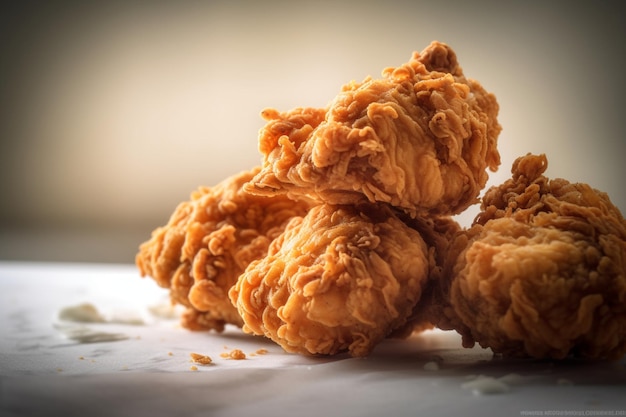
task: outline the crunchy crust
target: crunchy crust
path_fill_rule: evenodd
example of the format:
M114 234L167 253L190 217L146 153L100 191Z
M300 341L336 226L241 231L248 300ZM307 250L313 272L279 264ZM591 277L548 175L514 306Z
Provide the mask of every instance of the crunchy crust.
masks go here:
M459 237L460 253L453 260L449 278L449 303L452 307L451 322L464 337L464 345L471 346L476 342L504 355L562 359L568 356L617 359L626 353L626 222L606 194L593 189L589 185L558 179L551 180L542 175L548 164L544 155L527 155L514 162L512 179L486 192L482 207L473 227Z
M309 204L302 201L292 201L283 196L266 197L251 195L242 190L242 185L258 172L258 168L228 178L213 187L201 187L191 195L191 199L178 205L167 224L154 230L150 239L142 244L135 260L142 276L150 276L161 286L170 289L172 301L188 308L182 318L183 326L194 330L211 329L221 331L226 323L239 326L243 324L241 318L228 299L228 291L250 262L265 255L271 241L280 234L290 218L308 212Z
M334 354L348 350L352 356L366 356L376 344L394 330L404 325L420 297L421 291L428 278L428 248L418 232L410 228L398 219L389 208L370 205L361 207L320 205L314 208L305 216L292 219L282 235L273 242L267 256L251 263L230 293L231 300L237 307L245 322L244 331L269 337L288 351L306 354Z
M494 95L486 92L478 82L465 78L452 49L440 42L433 42L420 53L415 52L407 63L397 68L386 68L380 79L367 79L361 83L353 82L346 85L327 109L298 109L288 112L266 111L267 125L260 133L259 148L265 157L262 171L246 186L249 192L267 195L286 193L293 196L305 196L328 204L356 204L364 201L388 203L414 215L428 213L448 215L458 213L475 203L488 178L486 169L496 170L500 163L496 140L501 129L497 121L498 105Z

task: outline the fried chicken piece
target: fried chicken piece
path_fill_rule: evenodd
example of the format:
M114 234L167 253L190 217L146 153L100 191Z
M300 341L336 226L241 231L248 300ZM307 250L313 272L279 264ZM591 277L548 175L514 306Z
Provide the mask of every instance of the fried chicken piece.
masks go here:
M324 204L312 208L306 216L293 218L283 233L271 244L267 256L251 263L230 292L230 297L244 321L243 331L267 336L289 352L330 355L346 351L356 357L367 356L378 342L405 324L419 299L429 274L428 247L418 232L404 224L387 205L337 206Z
M213 187L202 187L193 193L190 200L179 204L166 225L153 231L150 239L141 245L135 260L142 276L151 276L161 287L169 288L172 302L188 307L182 319L182 326L195 330L210 329L221 331L226 323L242 326L242 321L237 311L228 298L228 291L251 261L261 258L266 254L271 241L281 233L291 217L304 215L310 207L307 202L290 200L283 196L269 197L251 195L243 191L242 185L259 172L258 168L228 178Z
M353 82L345 85L328 109L300 109L282 113L269 109L262 114L269 121L260 133L259 148L264 157L263 170L245 187L249 192L264 195L286 193L292 196L308 196L328 204L356 204L364 202L386 202L415 216L426 213L447 215L458 213L475 203L488 178L487 168L495 171L501 162L496 142L501 128L497 121L498 106L495 96L485 91L479 83L465 77L453 50L443 43L433 42L420 53L415 52L407 63L397 68L385 68L380 79L367 78L361 83Z
M543 174L547 166L546 155L529 155L516 159L512 171L514 176L503 184L488 190L484 197L480 212L471 228L460 235L455 244L458 255L453 255L449 279L444 286L449 285L449 303L444 315L443 325L456 328L463 336L464 346L472 346L476 342L506 356L524 356L559 359L570 356L598 359L618 359L626 353L626 222L617 207L612 204L607 194L596 190L583 183L571 183L563 179L549 179Z

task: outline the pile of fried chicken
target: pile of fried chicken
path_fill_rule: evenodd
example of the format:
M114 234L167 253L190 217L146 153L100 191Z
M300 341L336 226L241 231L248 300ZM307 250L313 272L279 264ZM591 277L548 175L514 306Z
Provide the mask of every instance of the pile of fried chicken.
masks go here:
M188 329L222 331L227 324L241 327L244 332L269 338L288 351L309 355L330 355L346 352L355 357L367 356L385 337L402 337L431 328L458 331L466 348L478 345L506 356L561 359L569 357L620 359L626 352L626 221L607 195L585 184L546 178L547 156L526 154L514 161L511 179L482 193L489 174L500 166L498 103L477 81L466 78L451 47L435 41L400 67L384 69L381 78L348 83L326 108L298 108L283 112L271 109L261 113L267 122L258 135L262 165L233 176L212 187L201 187L176 208L167 224L154 230L149 240L141 245L135 260L142 276L149 276L170 292L172 302L186 307L181 324ZM481 209L470 227L462 228L453 217L476 203Z

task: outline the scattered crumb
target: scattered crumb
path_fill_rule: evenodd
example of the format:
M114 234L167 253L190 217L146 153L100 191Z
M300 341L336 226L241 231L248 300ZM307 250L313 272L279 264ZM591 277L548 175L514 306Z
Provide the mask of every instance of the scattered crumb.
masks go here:
M429 361L424 364L423 369L427 371L438 371L440 368L440 366L444 359L439 355L432 355Z
M527 377L525 377L519 374L515 373L510 373L508 374L503 376L497 379L500 381L506 384L511 385L518 385L527 380Z
M66 307L60 310L59 315L58 314L60 320L85 323L103 323L106 321L93 304L89 303L83 303L78 305Z
M173 352L169 351L171 352L168 352L168 356L174 356Z
M573 381L570 380L565 378L561 378L556 381L557 385L564 386L570 386L574 385Z
M80 360L84 360L85 359L84 356L79 356L78 360L79 359Z
M162 319L176 319L180 316L180 312L175 305L168 302L164 303L158 304L148 307L148 310L152 316Z
M127 335L120 333L113 333L98 331L82 326L66 326L64 327L57 327L67 338L82 343L87 343L110 342L129 339Z
M61 368L56 368L56 371L59 372L63 372L63 369Z
M239 349L235 349L231 351L229 355L230 358L236 360L241 360L246 359L246 356L244 352Z
M139 313L134 311L126 310L117 310L119 311L114 311L106 321L107 323L127 325L140 326L146 325L146 323Z
M259 349L258 349L254 352L249 353L248 356L253 357L259 355L264 355L268 354L268 350L261 348Z
M196 366L192 366L194 365L190 366L190 370L193 371L198 371L198 367Z
M438 371L440 368L439 363L435 361L430 361L426 363L425 363L423 367L424 370L429 371Z
M197 353L190 353L191 361L198 364L207 365L212 363L212 361L211 357Z
M479 376L474 379L461 385L462 388L471 390L474 396L475 395L496 394L501 393L508 392L510 389L509 385L502 381L498 379L492 377L484 376Z
M65 307L60 310L58 316L60 320L81 323L110 323L128 325L144 325L145 323L143 319L133 312L123 311L117 313L109 319L106 319L92 303L83 303L77 305Z
M239 360L243 360L246 359L246 355L242 350L238 349L233 349L228 353L224 353L220 354L220 357L227 359Z

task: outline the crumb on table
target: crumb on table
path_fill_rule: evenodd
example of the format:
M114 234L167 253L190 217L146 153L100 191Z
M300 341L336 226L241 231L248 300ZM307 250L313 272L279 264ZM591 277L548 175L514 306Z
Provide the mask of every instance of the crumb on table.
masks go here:
M212 363L212 358L206 355L201 354L192 352L191 354L190 352L191 361L198 364L207 365Z
M242 350L238 349L234 349L227 353L222 353L220 356L223 358L238 360L241 360L246 359L246 355Z

